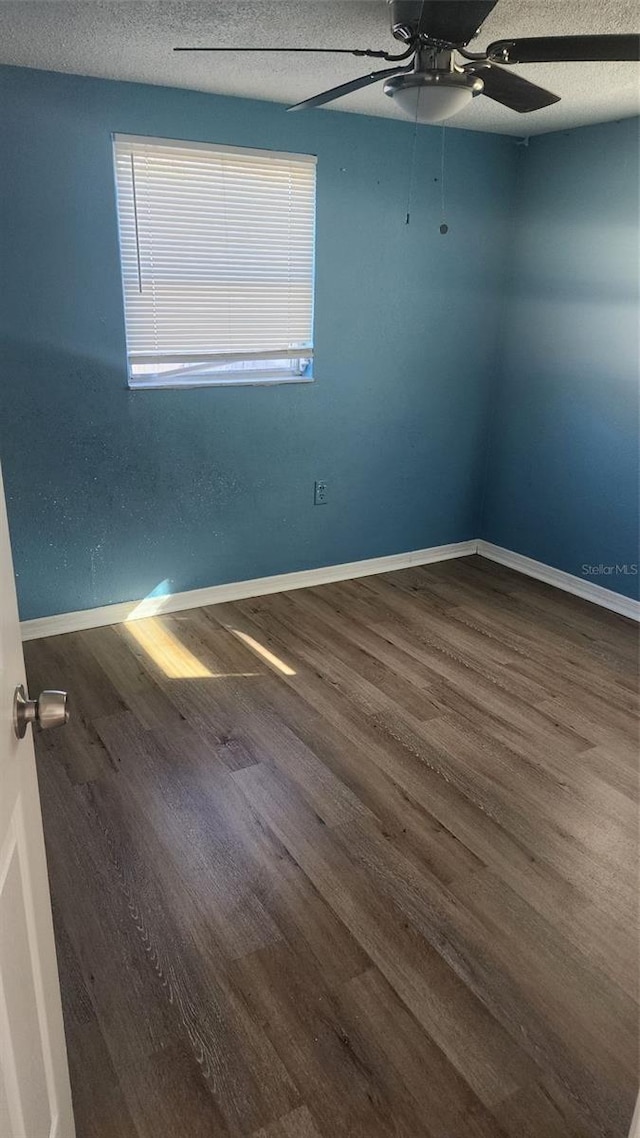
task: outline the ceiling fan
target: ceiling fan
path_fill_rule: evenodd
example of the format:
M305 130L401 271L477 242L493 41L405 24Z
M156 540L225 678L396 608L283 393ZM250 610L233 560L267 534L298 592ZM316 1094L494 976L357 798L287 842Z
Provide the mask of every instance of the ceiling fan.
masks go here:
M307 99L288 108L292 111L321 106L372 84L384 81L383 93L393 99L402 112L416 121L430 123L444 121L464 108L474 96L483 94L519 113L535 111L558 102L560 97L499 66L503 65L548 62L616 61L640 59L640 36L632 34L540 37L500 40L491 43L483 53L473 53L466 49L499 0L387 0L390 10L392 35L405 45L405 50L398 54L373 49L323 48L284 48L175 47L174 51L194 52L243 51L344 54L385 60L395 66L372 72Z

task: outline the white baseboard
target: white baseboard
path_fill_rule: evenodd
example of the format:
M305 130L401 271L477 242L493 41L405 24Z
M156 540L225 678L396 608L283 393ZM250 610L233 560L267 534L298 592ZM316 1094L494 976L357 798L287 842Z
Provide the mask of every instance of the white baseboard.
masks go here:
M22 640L28 640L124 622L161 613L167 613L313 586L406 568L474 554L477 548L477 541L472 540L343 564L288 573L149 598L28 620L21 622Z
M22 639L28 640L124 622L161 613L167 613L361 577L470 555L475 553L630 618L640 622L640 602L524 556L482 540L471 540L462 542L348 563L294 572L160 596L28 620L21 623Z
M547 565L543 563L479 539L476 544L478 554L485 558L499 563L591 602L634 620L640 621L640 602L598 585Z

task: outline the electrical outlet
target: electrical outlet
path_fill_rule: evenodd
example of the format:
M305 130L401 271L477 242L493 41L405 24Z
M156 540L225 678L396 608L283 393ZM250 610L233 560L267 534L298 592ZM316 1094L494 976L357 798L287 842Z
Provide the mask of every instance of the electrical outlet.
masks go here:
M326 504L328 499L328 490L326 481L320 480L316 480L314 486L314 504L317 505Z

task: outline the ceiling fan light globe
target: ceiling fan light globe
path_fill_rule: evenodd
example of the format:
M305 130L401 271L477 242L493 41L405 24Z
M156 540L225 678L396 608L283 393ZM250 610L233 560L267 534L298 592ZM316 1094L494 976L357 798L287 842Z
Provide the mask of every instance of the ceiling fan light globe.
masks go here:
M482 91L482 80L469 74L449 71L433 71L422 73L413 73L393 77L384 83L384 93L392 98L403 114L415 121L425 124L430 124L442 122L463 110L475 95Z

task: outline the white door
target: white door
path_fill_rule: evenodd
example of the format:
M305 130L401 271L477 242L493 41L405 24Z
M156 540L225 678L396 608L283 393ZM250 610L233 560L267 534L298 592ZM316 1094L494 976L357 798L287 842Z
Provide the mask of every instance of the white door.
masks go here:
M19 741L13 728L13 699L16 686L25 683L24 668L2 478L0 473L0 1138L74 1138L74 1129L43 836L31 727Z

